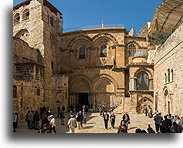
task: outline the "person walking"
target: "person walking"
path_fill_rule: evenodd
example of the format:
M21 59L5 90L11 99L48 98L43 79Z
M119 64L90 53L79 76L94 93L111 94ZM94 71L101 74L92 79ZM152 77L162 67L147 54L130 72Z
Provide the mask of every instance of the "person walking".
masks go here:
M161 113L159 113L154 116L155 125L156 133L159 133L160 126L162 122L163 118L162 119Z
M100 116L102 116L102 108L100 106L99 109Z
M60 113L60 115L61 125L65 125L64 122L65 117L63 111L63 109Z
M83 116L83 123L86 124L87 119L87 115L85 111L83 109L83 114L82 112Z
M130 124L130 118L127 112L123 115L122 119L125 121L126 128L128 129L128 124Z
M116 115L115 117L114 112L112 112L112 114L110 116L111 128L114 129L115 121Z
M34 126L35 129L39 129L39 124L40 116L38 112L39 111L35 111L34 118L35 128Z
M152 110L151 106L149 104L148 107L148 117L151 118L153 117Z
M46 113L44 111L42 115L41 114L42 125L41 123L41 128L43 128L43 125L48 122Z
M145 116L147 116L148 110L145 104L144 107L144 112Z
M54 133L56 133L56 128L55 130L56 124L55 119L52 114L51 116L50 114L50 120L51 118L50 123L50 133L51 133L53 129Z
M33 127L34 115L33 111L31 111L27 113L29 114L27 116L28 122L28 126L31 130Z
M101 108L102 110L102 114L104 117L105 108L104 104Z
M60 115L60 106L58 106L57 109L57 116L59 119Z
M17 124L18 121L18 117L15 111L13 113L13 131L16 132Z
M108 125L109 115L108 116L107 112L105 112L103 117L104 119L105 129L108 129Z
M77 126L77 122L74 116L73 115L69 116L71 117L68 121L68 128L69 126L70 133L75 133L75 129Z
M65 111L65 106L62 106L62 110L64 114Z
M78 129L82 128L83 115L81 111L78 112L80 113L78 113L76 118L78 126Z

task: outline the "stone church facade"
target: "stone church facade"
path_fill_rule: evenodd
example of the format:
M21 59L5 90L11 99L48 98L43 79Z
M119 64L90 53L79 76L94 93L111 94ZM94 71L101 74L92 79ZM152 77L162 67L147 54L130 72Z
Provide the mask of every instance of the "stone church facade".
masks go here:
M76 112L83 105L87 105L91 111L97 111L98 107L104 105L108 108L115 106L120 106L120 112L126 111L132 113L142 113L144 106L150 105L154 110L154 67L153 60L150 60L150 56L151 44L146 36L142 33L138 36L134 36L133 29L130 31L121 27L99 28L67 32L63 32L62 13L46 0L27 0L13 8L13 33L14 39L13 38L14 57L15 60L17 56L21 59L27 60L19 60L18 64L14 59L13 72L15 76L13 80L14 89L17 95L14 96L14 109L23 114L29 110L35 110L44 105L50 107L54 114L58 106L65 106L67 111L72 106ZM17 73L30 75L30 71L33 79L29 80L27 76L17 77ZM41 78L36 80L38 74ZM41 62L37 58L42 59Z

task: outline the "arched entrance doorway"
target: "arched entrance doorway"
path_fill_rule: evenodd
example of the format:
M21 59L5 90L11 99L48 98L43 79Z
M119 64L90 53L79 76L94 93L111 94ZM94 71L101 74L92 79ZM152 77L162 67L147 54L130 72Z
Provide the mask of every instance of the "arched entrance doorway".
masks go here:
M84 105L88 108L91 108L91 98L90 83L87 79L83 78L78 78L71 82L71 86L69 92L69 107L71 111L72 107L74 111L78 111L81 110L83 105Z

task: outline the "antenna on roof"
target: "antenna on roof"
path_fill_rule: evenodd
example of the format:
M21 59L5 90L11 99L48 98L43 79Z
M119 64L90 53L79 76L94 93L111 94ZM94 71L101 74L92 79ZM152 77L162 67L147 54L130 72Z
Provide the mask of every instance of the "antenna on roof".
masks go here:
M104 20L102 20L102 28L104 28Z

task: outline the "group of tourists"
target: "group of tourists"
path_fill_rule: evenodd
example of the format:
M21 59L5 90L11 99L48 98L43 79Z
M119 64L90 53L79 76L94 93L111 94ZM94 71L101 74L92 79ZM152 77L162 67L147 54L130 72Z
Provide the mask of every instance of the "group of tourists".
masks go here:
M104 105L101 107L99 107L99 112L101 117L102 116L104 120L104 126L107 131L109 129L108 124L110 119L111 126L110 128L114 130L115 128L115 124L116 116L113 111L116 108L114 107L110 108L107 112L107 110ZM128 113L126 111L122 117L122 119L118 128L118 132L116 133L127 133L128 127L128 126L130 123L130 118ZM108 113L109 111L109 115Z
M148 117L153 119L155 124L155 130L152 128L150 124L147 126L147 130L142 129L138 128L134 131L137 133L182 133L183 127L183 117L176 116L178 115L173 116L170 114L165 115L163 119L162 114L157 111L153 116L152 111L152 109L149 105L147 109L146 105L144 108L144 112L145 116L149 116ZM27 123L27 127L30 129L34 129L38 130L39 133L52 133L52 130L55 134L56 132L56 125L55 118L49 107L43 107L38 111L28 111L26 115L25 120ZM86 124L87 120L87 116L86 107L87 106L83 105L82 110L75 114L71 109L68 117L67 124L66 124L69 129L70 133L75 133L75 129L78 128L78 130L83 129L83 124ZM113 112L114 108L110 108L108 111L103 104L103 106L99 107L99 111L100 115L103 119L104 123L104 127L107 131L110 127L110 129L115 130L116 114ZM128 127L130 123L130 117L127 111L122 116L120 123L120 124L117 128L116 126L117 132L118 133L128 133ZM65 125L65 108L64 106L57 108L57 116L60 120L61 125ZM14 112L13 113L13 131L16 132L16 129L18 125L18 113Z
M79 131L82 127L83 129L83 124L86 124L87 120L87 113L84 106L83 107L82 106L83 110L78 112L75 117L75 115L74 115L72 111L70 111L68 123L68 125L70 133L75 133L75 128L78 128Z
M163 120L162 114L157 111L154 117L155 127L156 133L182 133L183 127L183 117L179 117L178 115L173 116L170 114L165 115Z

